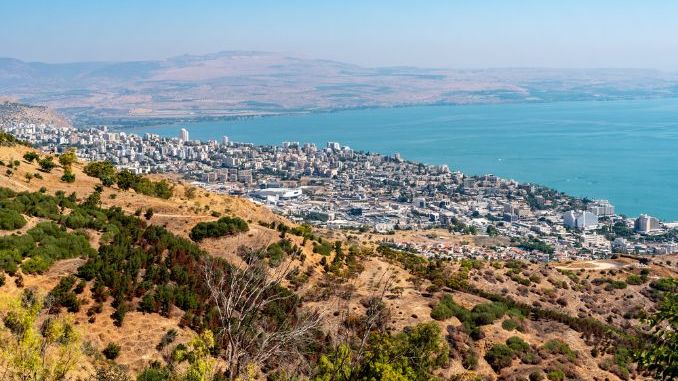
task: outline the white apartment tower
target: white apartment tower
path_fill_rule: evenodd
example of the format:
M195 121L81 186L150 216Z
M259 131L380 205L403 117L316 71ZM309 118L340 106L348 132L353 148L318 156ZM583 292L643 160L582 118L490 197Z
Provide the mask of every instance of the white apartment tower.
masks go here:
M610 217L615 215L615 209L613 205L609 201L605 200L597 200L590 204L589 204L587 209L594 214L599 217Z
M635 221L634 227L636 231L642 233L646 234L661 229L661 225L658 219L654 217L645 214L641 214Z
M183 128L180 131L179 140L183 142L185 142L189 141L189 131Z
M598 217L594 214L588 211L576 211L572 210L567 212L563 214L563 224L568 227L578 229L585 230L589 230L597 228L598 222Z

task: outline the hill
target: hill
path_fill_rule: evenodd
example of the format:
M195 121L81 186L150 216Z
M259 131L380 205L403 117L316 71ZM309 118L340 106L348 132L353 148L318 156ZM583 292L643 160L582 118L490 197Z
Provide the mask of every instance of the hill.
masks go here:
M571 379L594 380L647 379L649 374L638 368L631 354L648 340L644 319L655 311L663 295L675 287L677 257L661 257L644 264L635 259L623 258L606 262L546 264L515 261L491 262L480 260L438 261L387 246L379 237L347 231L323 231L295 224L243 199L210 193L170 179L171 193L165 199L119 182L102 187L102 181L85 173L87 163L66 163L44 172L38 162L49 155L38 152L38 160L23 157L33 149L16 145L0 147L0 159L7 170L0 177L0 201L4 230L0 230L0 265L4 270L4 285L0 286L2 299L24 295L27 289L50 297L51 308L40 313L40 319L63 317L72 321L86 348L70 376L87 378L96 371L112 373L112 364L102 359L120 345L116 363L126 366L124 372L146 375L196 371L208 367L224 371L229 364L243 367L224 376L277 379L302 378L329 379L386 378L398 374L405 379L428 379L433 375L446 379ZM234 315L227 315L228 303L220 304L234 287L264 304L242 302ZM206 353L197 350L211 339L195 339L208 328L217 335L218 344ZM237 362L229 357L230 342L246 343ZM252 323L241 332L232 327L235 321ZM11 327L11 314L1 311L5 328ZM66 172L75 175L75 182L63 181ZM152 175L150 183L169 179ZM412 232L398 239L417 238Z
M71 125L70 121L62 115L48 107L28 105L14 102L9 99L4 99L0 96L0 127L4 124L9 125L14 123L41 124L52 125L62 127Z
M8 58L0 58L0 92L18 98L21 102L50 106L66 112L80 122L93 121L124 125L130 119L158 118L173 119L225 117L368 107L390 107L411 105L525 102L544 102L568 100L602 100L676 96L678 80L677 75L650 70L602 69L571 70L567 69L456 69L397 67L373 68L326 60L293 57L279 53L244 51L226 51L205 55L187 55L158 60L127 62L82 62L59 64L29 62Z

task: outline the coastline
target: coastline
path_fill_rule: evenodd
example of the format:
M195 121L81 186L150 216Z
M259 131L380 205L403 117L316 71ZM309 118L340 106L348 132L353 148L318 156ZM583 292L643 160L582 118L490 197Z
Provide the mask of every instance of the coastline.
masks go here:
M233 110L232 113L243 113L239 115L205 115L168 117L156 116L143 117L139 116L87 117L87 122L74 122L74 128L85 128L93 126L107 125L114 130L123 130L140 126L157 127L182 123L197 123L209 121L213 122L243 120L261 118L272 118L299 115L330 114L350 111L373 110L383 110L419 107L481 106L498 105L524 105L593 102L615 102L672 99L678 99L676 95L669 96L648 96L614 97L600 98L596 97L572 99L550 100L536 98L513 100L499 99L495 102L448 102L442 101L415 103L401 103L389 105L373 105L342 107L320 108L289 109L272 111L268 110Z
M533 111L556 111L562 113L565 123L571 123L570 110L589 107L596 109L604 106L610 112L631 109L641 101L635 100L614 101L598 101L594 103L580 101L548 103L480 105L444 105L378 108L299 113L272 117L249 117L226 120L220 119L198 122L193 121L115 130L140 134L149 132L168 137L175 136L179 128L188 128L193 136L204 141L226 135L237 141L260 145L279 144L286 140L323 144L328 141L337 141L363 151L391 154L398 151L406 158L422 163L445 164L470 175L496 174L502 177L547 186L581 198L608 198L614 203L629 204L631 208L620 207L620 211L633 215L649 213L668 221L678 220L670 210L671 196L666 194L670 186L662 183L652 184L653 197L640 199L632 184L636 180L620 178L623 166L633 169L623 162L632 158L639 140L630 137L621 142L630 154L623 156L607 142L625 134L614 125L599 129L594 119L585 116L581 130L584 141L577 135L563 137L560 130L548 136L533 139L525 134L543 135L548 132L542 125L550 126L549 121L538 114L534 127L520 134L521 124L515 125L510 119L506 128L517 129L518 137L507 136L504 128L481 132L485 127L483 112L529 110L519 118L529 117ZM578 144L602 144L590 163L579 161L567 166L560 152L536 147L543 155L507 148L502 139L509 139L506 144L531 145L564 141L563 145ZM428 123L446 117L450 113L455 114L449 134L440 128L432 130L427 123L419 136L419 120ZM466 124L465 113L470 114L472 121L480 117L479 122L458 133L454 126ZM639 175L647 171L666 171L666 162L659 162L663 167L654 167L652 162L641 170L637 168ZM642 114L637 124L645 129L652 127ZM658 103L674 105L676 98L662 98ZM494 146L493 139L505 147L488 151L487 147ZM503 126L504 120L491 120L487 123ZM455 145L454 153L442 147L449 144ZM405 144L407 138L424 139L432 138ZM386 128L379 127L380 121L373 118L390 118L382 123ZM593 138L592 134L605 134L603 140ZM637 206L658 204L662 209ZM657 179L676 180L661 174ZM670 147L666 147L663 155L670 155ZM665 128L660 134L674 133ZM383 133L370 133L374 128ZM646 139L653 139L650 131ZM661 199L665 200L663 204L656 203ZM414 120L408 125L407 118ZM398 122L397 128L391 125ZM671 112L666 118L674 116Z

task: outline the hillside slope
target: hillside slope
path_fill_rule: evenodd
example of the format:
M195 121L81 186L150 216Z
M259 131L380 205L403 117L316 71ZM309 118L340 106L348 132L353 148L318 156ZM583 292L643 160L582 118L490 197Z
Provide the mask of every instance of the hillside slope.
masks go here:
M62 115L53 110L43 106L35 106L18 103L11 100L0 97L0 126L4 124L9 125L20 122L28 124L34 124L38 125L42 124L51 125L62 127L71 125L69 120Z
M332 348L363 329L386 340L427 322L438 328L439 338L450 355L431 366L430 372L446 379L527 379L532 374L548 374L551 379L608 380L647 378L622 349L638 344L634 338L643 324L641 318L655 310L665 279L676 277L675 257L658 258L646 266L633 259L619 259L599 268L586 263L552 264L474 261L450 262L428 261L414 254L395 250L347 231L288 230L298 226L246 200L207 192L176 181L170 199L163 199L113 187L100 188L101 211L109 213L107 225L117 217L111 208L120 207L124 215L138 214L141 228L149 233L153 227L165 227L170 234L187 239L197 222L212 222L225 215L243 218L250 225L247 232L199 241L196 249L245 269L247 260L242 249L261 254L272 275L289 265L297 270L286 274L283 284L300 298L292 313L319 311L322 317L314 352L305 354L311 368L302 367L296 361L285 364L271 362L257 371L260 377L279 369L296 370L304 376L314 375L319 354L331 355ZM7 275L0 295L19 295L23 289L34 288L45 294L74 273L85 285L79 294L79 312L69 313L62 309L61 314L71 317L84 338L98 354L109 342L121 345L117 363L127 366L130 373L138 373L153 361L165 362L169 349L157 347L169 329L177 330L174 344L187 343L200 333L177 301L164 313L141 311L146 288L139 288L124 301L129 307L121 324L116 325L116 298L97 303L96 279L90 280L77 270L97 257L91 254L56 260L45 271L34 273L24 272L25 259L16 275ZM68 216L87 212L86 203L101 181L83 173L85 162L72 165L75 183L62 182L63 168L59 166L48 173L39 170L38 164L21 159L30 147L0 147L0 159L7 170L0 177L0 187L35 195L53 195L65 205L52 216L24 210L25 225L16 229L0 230L0 238L36 234L34 229L54 220L69 234L83 234L102 259L111 245L118 245L106 226L92 225L76 229ZM73 375L88 375L101 363L101 356L88 355ZM165 244L157 242L143 248L148 253ZM498 356L508 339L509 352ZM74 192L74 204L64 198Z

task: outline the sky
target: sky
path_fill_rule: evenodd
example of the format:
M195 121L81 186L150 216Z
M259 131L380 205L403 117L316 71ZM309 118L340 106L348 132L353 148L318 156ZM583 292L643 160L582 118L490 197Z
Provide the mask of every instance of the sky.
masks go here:
M41 62L118 61L158 59L184 54L202 54L226 50L256 50L281 52L300 57L329 59L367 66L411 66L465 68L498 67L545 67L584 68L597 67L650 68L678 71L678 1L670 0L416 0L305 0L212 0L114 0L79 1L67 0L2 0L0 30L0 56Z

